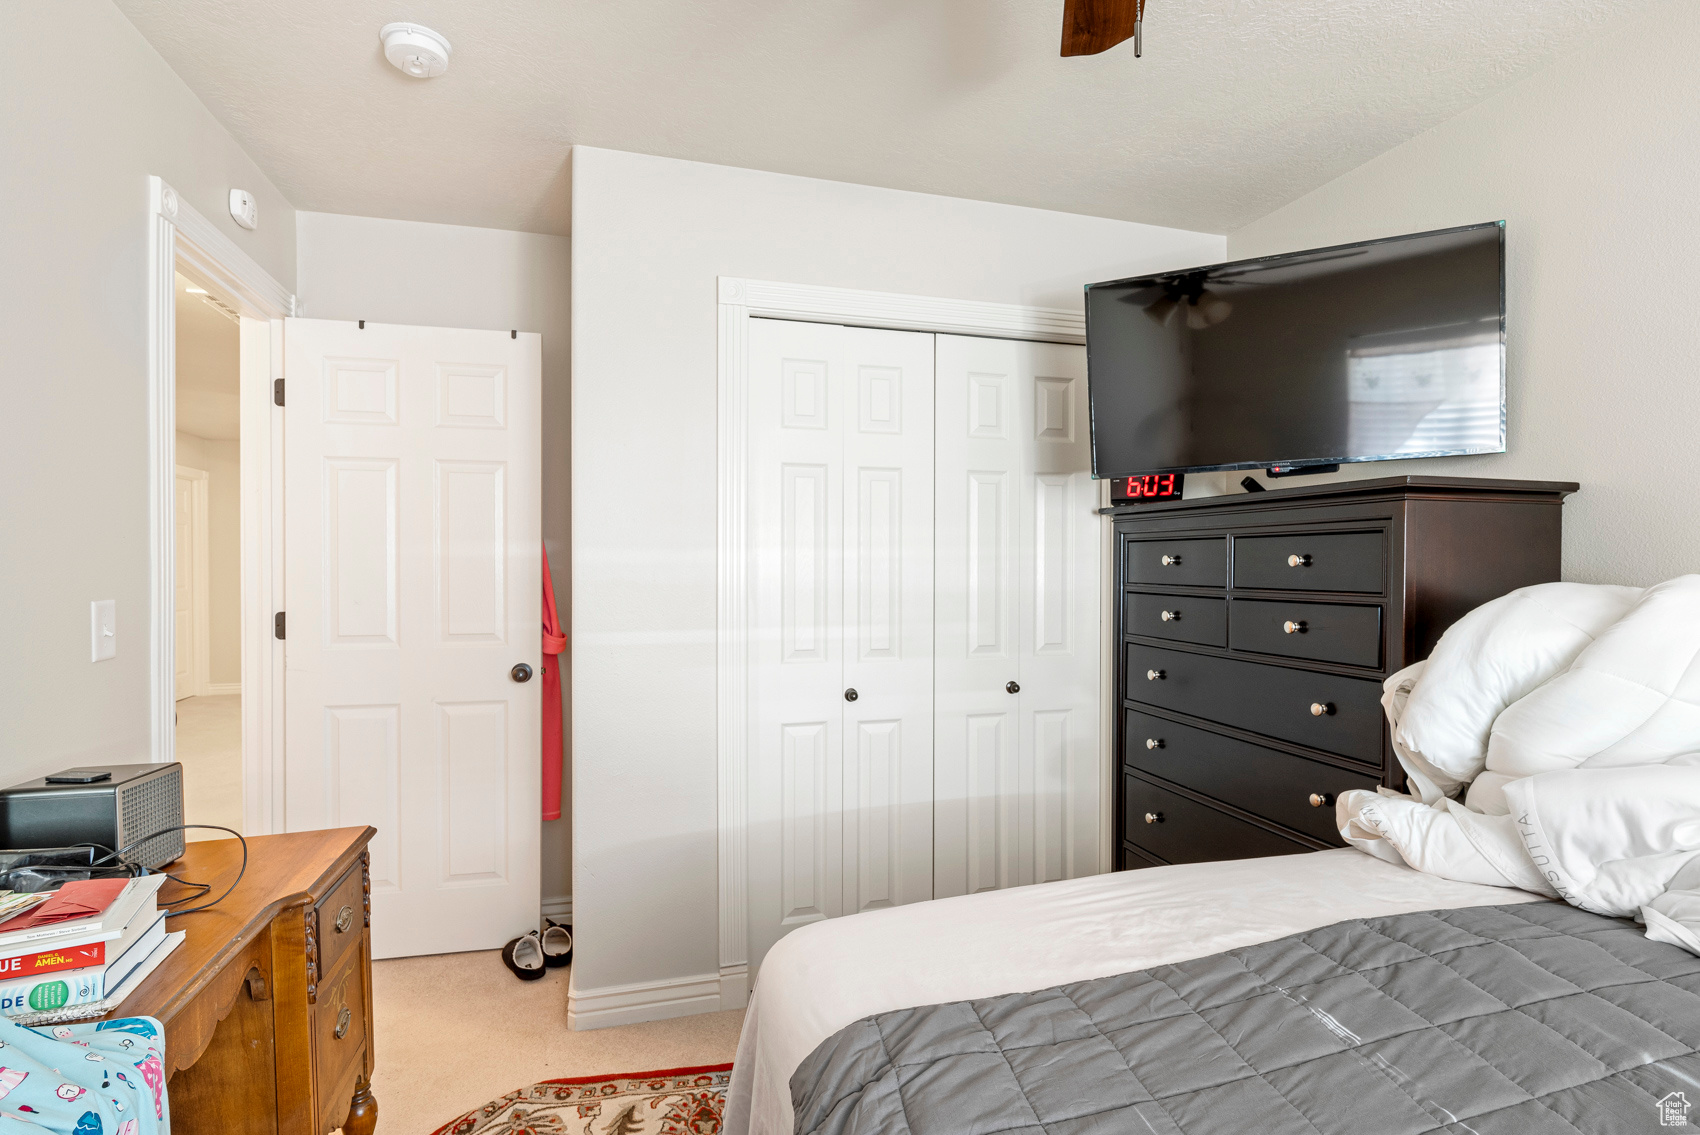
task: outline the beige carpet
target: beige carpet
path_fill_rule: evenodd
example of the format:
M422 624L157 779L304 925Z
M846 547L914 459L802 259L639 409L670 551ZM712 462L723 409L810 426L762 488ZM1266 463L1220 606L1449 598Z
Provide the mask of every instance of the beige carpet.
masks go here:
M379 1105L378 1135L427 1135L449 1120L517 1089L546 1079L635 1072L732 1062L744 1013L738 1010L614 1028L570 1033L565 1025L569 968L552 969L541 981L521 982L506 969L496 951L380 961L374 964L374 1092Z
M243 831L241 696L235 694L186 698L176 702L176 758L184 767L185 823L216 824ZM231 838L223 832L191 829L185 834L188 840Z

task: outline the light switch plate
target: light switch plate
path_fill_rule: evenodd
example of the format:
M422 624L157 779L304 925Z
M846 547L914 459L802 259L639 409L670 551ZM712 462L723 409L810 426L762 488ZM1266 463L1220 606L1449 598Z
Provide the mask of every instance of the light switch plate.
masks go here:
M116 653L116 600L102 600L91 602L91 661L96 662L113 658Z

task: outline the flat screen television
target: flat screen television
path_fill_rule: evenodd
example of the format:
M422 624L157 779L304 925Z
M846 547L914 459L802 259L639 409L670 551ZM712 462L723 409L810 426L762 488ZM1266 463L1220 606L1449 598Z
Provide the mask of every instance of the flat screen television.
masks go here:
M1101 477L1268 467L1284 472L1342 463L1505 451L1504 225L1496 222L1088 285L1086 319L1094 476Z

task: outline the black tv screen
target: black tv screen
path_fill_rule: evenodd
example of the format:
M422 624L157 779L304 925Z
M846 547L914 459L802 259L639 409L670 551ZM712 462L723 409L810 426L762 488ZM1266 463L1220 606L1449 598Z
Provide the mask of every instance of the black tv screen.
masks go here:
M1089 285L1085 296L1094 475L1103 478L1149 473L1311 465L1504 451L1503 221Z

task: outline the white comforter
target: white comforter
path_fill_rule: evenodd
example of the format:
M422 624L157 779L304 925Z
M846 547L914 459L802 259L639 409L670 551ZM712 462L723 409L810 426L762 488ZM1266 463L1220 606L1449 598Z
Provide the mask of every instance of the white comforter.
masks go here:
M1359 791L1343 794L1337 805L1342 834L1351 844L1380 858L1454 880L1517 888L1552 895L1595 913L1641 918L1649 936L1700 953L1700 576L1690 575L1646 589L1560 583L1522 589L1473 611L1448 630L1429 659L1388 678L1385 698L1395 747L1416 796Z
M867 1015L908 1007L1026 991L1196 958L1348 920L1434 909L1540 901L1532 894L1445 880L1344 849L1271 858L1151 868L912 904L806 925L780 940L767 954L748 1010L736 1058L723 1131L728 1135L790 1135L794 1127L788 1079L804 1058L832 1034Z

